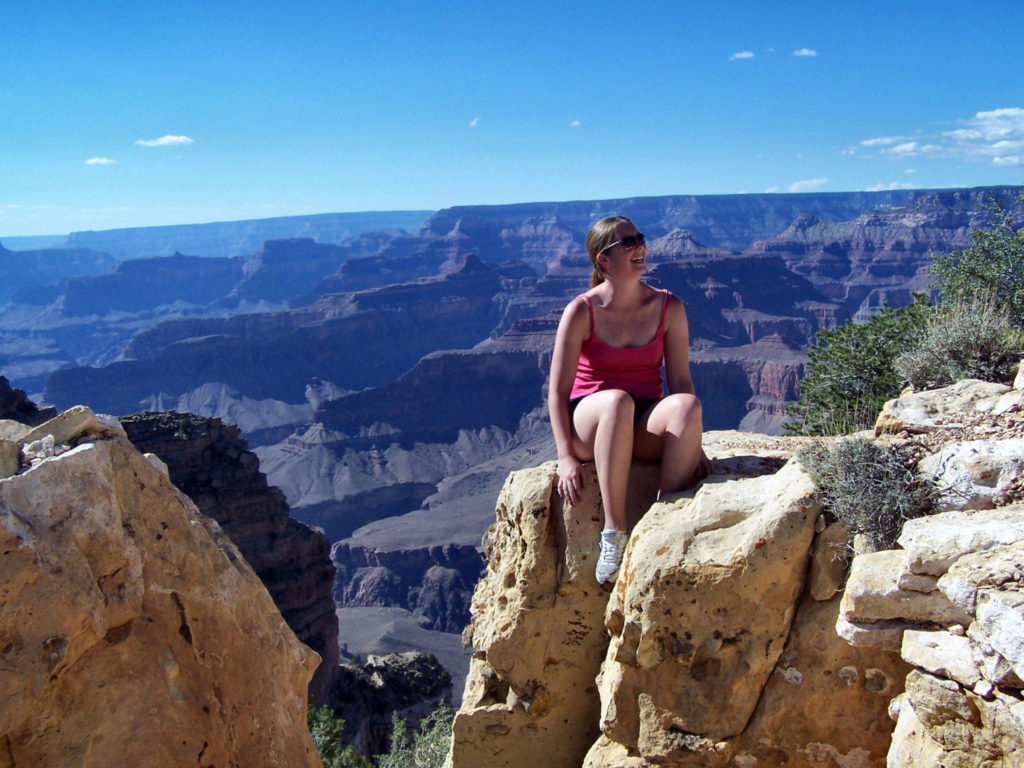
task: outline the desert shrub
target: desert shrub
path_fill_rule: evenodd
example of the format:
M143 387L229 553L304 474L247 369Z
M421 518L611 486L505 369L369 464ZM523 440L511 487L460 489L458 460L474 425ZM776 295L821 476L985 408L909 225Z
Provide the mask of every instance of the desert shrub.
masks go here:
M976 296L945 301L930 313L921 342L902 353L895 362L896 371L918 390L947 386L960 380L970 378L1007 384L1012 380L1019 361L1022 341L1022 330L1011 323L1005 311L998 308L992 297Z
M1012 215L993 202L992 208L994 223L990 228L976 229L971 233L972 245L946 254L933 255L933 262L930 270L936 287L945 301L968 301L981 297L991 297L997 308L1006 314L1010 322L1019 327L1024 327L1024 229L1017 229Z
M820 330L808 352L807 371L799 386L800 399L786 407L790 420L783 425L791 434L840 435L872 426L885 401L898 395L904 380L894 367L895 358L915 343L924 327L929 309L925 295L918 294L910 305L896 310L884 305L879 313L862 325L849 322L838 328Z
M308 709L307 718L308 726L315 745L326 768L373 768L373 763L369 758L359 753L352 746L347 746L344 739L345 721L339 717L327 706L315 706L311 704Z
M412 733L398 716L394 715L389 753L385 755L377 755L378 768L441 768L447 755L450 745L454 715L453 711L442 703L436 710L420 721L419 729Z
M934 509L937 492L934 485L914 472L913 461L908 448L894 445L881 445L862 438L847 438L830 445L823 441L815 441L799 451L797 457L817 485L826 516L832 521L843 521L853 534L866 534L877 549L893 549L905 521L928 514Z

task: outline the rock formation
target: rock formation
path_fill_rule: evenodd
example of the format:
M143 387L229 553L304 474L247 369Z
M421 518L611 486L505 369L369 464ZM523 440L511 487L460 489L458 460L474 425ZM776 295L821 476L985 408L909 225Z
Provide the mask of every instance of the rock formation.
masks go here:
M474 593L471 624L464 635L473 657L449 759L450 767L539 765L596 768L718 766L722 768L911 766L934 765L1009 768L1024 760L1024 602L1020 595L1024 557L1024 390L979 382L963 382L943 390L906 396L888 404L878 421L879 440L916 440L925 456L918 469L942 479L947 511L908 523L900 540L903 550L862 554L853 559L848 583L843 587L850 538L844 527L820 517L814 485L791 456L802 440L710 432L705 450L716 459L716 472L695 490L655 502L653 467L634 461L628 509L641 518L633 530L618 580L610 593L594 581L593 565L602 517L594 476L581 503L569 509L554 493L554 463L510 474L488 535L487 571Z
M116 422L94 416L88 409L74 408L33 429L8 421L0 422L1 446L15 446L14 474L0 478L0 606L0 685L5 695L0 714L0 762L9 766L181 765L322 765L305 725L307 685L319 660L287 627L261 582L228 537L171 483L160 461L137 452Z
M133 444L142 452L157 455L167 466L172 483L193 500L203 514L217 521L265 585L281 614L300 640L317 652L323 661L310 683L310 694L321 701L338 661L338 628L332 593L335 571L330 559L330 546L325 534L289 517L289 508L280 490L269 486L259 468L259 458L248 450L237 426L190 414L165 412L138 414L122 418L121 423Z
M906 692L892 703L898 717L888 764L889 768L909 768L922 765L1007 768L1024 764L1024 600L1021 593L1024 575L1024 390L996 384L967 380L945 389L906 395L886 404L875 430L896 440L913 440L928 447L929 454L918 464L919 472L935 478L944 492L941 502L943 513L907 522L899 541L902 549L860 555L854 558L837 630L857 646L893 649L915 668L906 679Z

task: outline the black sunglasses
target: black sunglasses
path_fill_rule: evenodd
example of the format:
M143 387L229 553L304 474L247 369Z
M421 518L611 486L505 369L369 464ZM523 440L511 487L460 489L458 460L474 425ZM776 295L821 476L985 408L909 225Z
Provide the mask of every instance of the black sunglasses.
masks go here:
M632 250L646 243L644 233L638 233L635 235L629 235L609 244L602 249L602 253L617 245L621 245L627 250Z

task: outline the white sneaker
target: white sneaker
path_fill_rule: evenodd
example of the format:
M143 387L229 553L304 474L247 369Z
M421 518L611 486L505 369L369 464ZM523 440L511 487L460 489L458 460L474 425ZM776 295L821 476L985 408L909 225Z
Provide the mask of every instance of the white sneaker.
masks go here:
M600 552L597 562L595 575L599 584L614 581L617 576L628 539L628 535L624 532L613 529L606 529L601 533Z

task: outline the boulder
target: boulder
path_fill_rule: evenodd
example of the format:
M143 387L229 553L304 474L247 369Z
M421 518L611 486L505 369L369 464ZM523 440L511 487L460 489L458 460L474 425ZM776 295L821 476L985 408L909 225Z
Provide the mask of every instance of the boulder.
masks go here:
M306 688L319 660L287 627L259 579L216 523L205 516L110 425L78 412L92 437L72 437L68 418L35 435L82 440L78 445L0 482L0 537L5 555L0 561L0 635L3 647L0 683L5 699L0 715L0 749L7 765L262 765L317 766L321 764L306 728Z
M931 479L941 490L938 510L945 511L956 509L990 509L997 505L1014 486L1020 483L1024 472L1024 439L970 441L943 446L939 452L926 457L918 464L918 471Z

